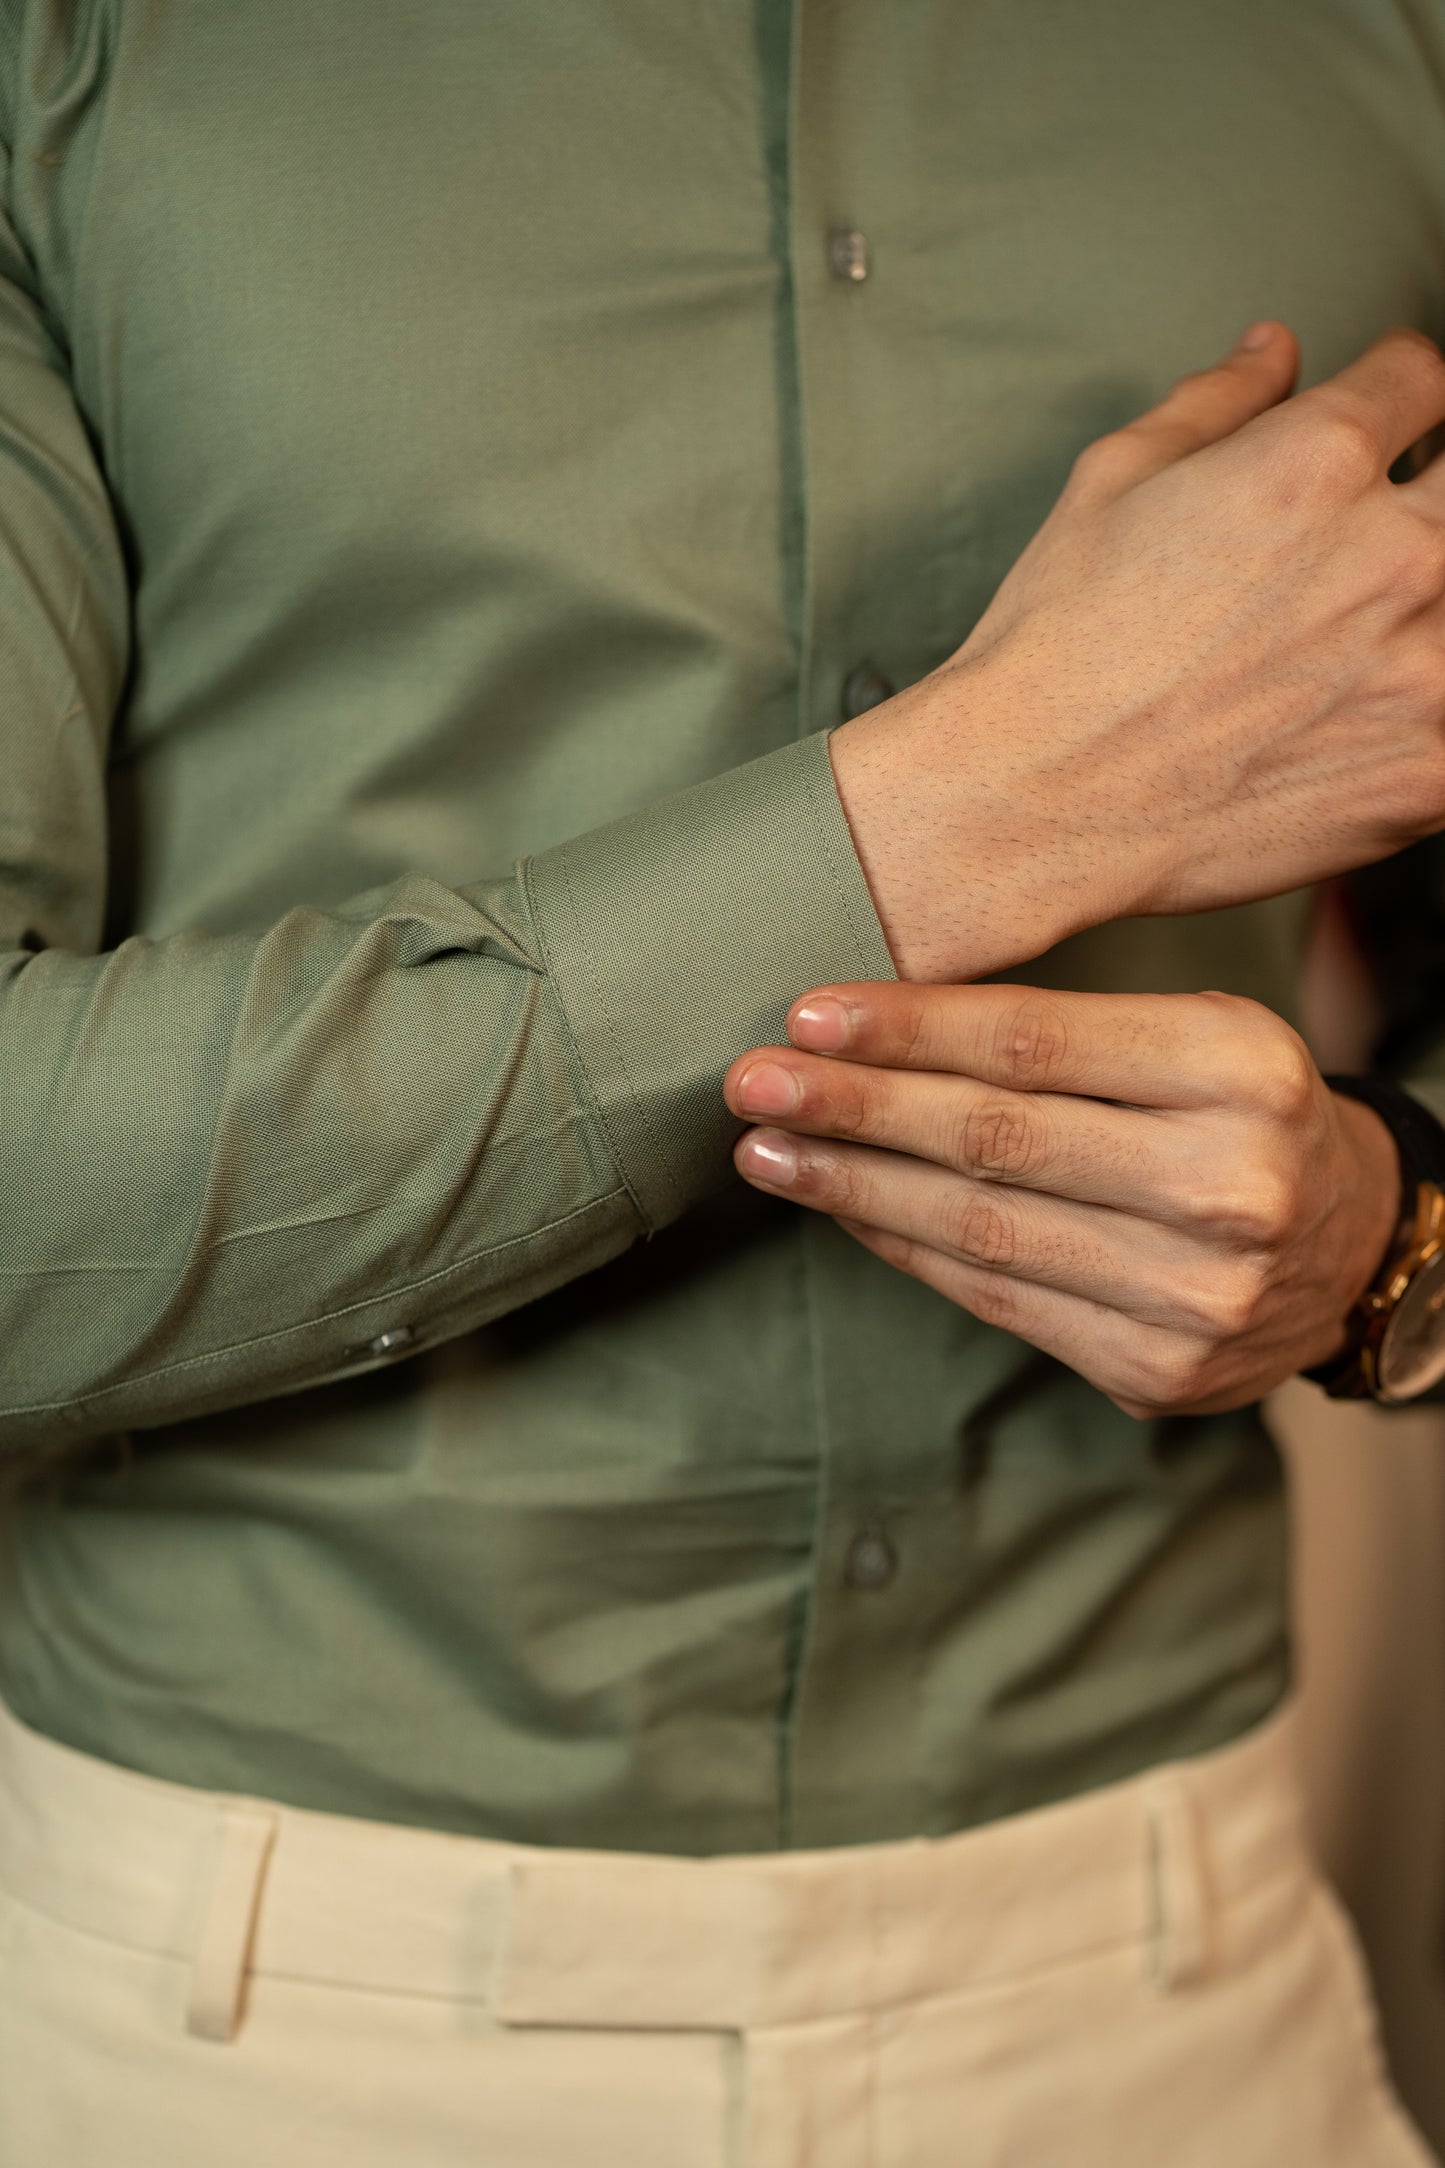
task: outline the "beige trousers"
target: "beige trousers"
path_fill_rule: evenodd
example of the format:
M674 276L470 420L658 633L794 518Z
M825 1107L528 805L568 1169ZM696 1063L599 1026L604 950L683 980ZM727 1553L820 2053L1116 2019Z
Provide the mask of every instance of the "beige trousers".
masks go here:
M314 1814L155 1782L56 1746L0 1713L0 2168L692 2168L1420 2168L1429 2158L1387 2089L1356 1946L1303 1849L1288 1713L1228 1749L969 1834L851 1849L708 1860L526 1848Z

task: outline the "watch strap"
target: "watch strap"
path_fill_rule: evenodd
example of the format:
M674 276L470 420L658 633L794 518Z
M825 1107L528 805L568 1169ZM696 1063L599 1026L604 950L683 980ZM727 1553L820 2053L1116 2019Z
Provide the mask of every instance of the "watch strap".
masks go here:
M1402 1217L1413 1189L1425 1179L1445 1188L1445 1127L1425 1105L1392 1080L1377 1075L1355 1076L1327 1075L1323 1080L1331 1091L1370 1106L1391 1130L1399 1155L1402 1174Z
M1423 1104L1390 1079L1376 1075L1355 1076L1327 1075L1323 1080L1330 1090L1369 1106L1384 1121L1395 1142L1401 1170L1401 1224L1408 1220L1420 1183L1427 1180L1445 1189L1445 1127ZM1346 1349L1332 1360L1302 1371L1301 1375L1329 1390L1351 1381L1347 1390L1364 1391L1364 1386L1353 1383L1360 1359L1358 1334L1352 1334ZM1399 1251L1392 1245L1392 1261Z

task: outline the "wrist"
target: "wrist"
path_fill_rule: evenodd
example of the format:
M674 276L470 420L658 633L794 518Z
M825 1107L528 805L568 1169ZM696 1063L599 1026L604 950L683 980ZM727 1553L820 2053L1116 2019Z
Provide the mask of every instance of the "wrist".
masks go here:
M1129 883L1127 854L1111 841L1102 823L1080 819L1076 796L1062 779L1036 772L1016 754L1026 701L1008 691L1002 668L989 659L952 661L892 699L832 731L828 742L835 782L860 863L899 977L922 982L969 980L1025 963L1080 929L1131 914L1142 906L1146 883Z
M1374 1271L1355 1292L1343 1337L1329 1356L1303 1373L1335 1397L1371 1397L1393 1407L1410 1403L1440 1384L1445 1374L1445 1331L1440 1310L1445 1299L1445 1130L1428 1108L1385 1078L1328 1076L1337 1108L1358 1101L1388 1133L1394 1148L1402 1210ZM1356 1141L1356 1164L1375 1165L1362 1179L1375 1192L1377 1207L1388 1203L1390 1184L1382 1173L1378 1131L1352 1113L1347 1119Z

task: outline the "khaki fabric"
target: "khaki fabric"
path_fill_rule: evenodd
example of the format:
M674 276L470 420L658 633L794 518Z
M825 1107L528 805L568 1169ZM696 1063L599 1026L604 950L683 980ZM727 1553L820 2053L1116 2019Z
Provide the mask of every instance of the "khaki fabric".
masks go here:
M1303 1848L1290 1708L1237 1744L970 1834L818 1852L694 1859L511 1846L214 1796L115 1769L0 1719L0 2165L9 2168L236 2168L259 2160L315 2168L968 2168L1426 2168L1428 2157L1389 2095L1355 1943Z

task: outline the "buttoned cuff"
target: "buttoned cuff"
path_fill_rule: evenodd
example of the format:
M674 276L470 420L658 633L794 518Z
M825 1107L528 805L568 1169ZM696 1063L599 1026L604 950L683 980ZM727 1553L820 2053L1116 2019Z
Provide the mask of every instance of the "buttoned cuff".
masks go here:
M720 1082L731 1059L755 1044L780 1044L790 1001L818 984L896 976L837 794L823 731L523 862L521 870L540 940L614 1157L649 1230L662 1226L728 1174L730 1145L742 1129L723 1102Z

